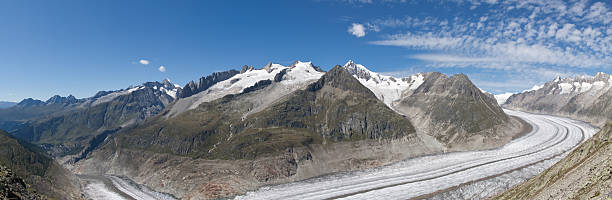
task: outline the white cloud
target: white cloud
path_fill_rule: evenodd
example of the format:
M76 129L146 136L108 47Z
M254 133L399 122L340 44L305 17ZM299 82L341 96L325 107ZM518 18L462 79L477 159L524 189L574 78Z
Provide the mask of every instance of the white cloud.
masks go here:
M166 70L165 66L161 65L163 66L159 66L158 70L161 72L166 72Z
M364 25L358 23L354 23L350 26L352 27L349 27L348 32L353 35L357 37L364 37L366 34Z
M496 62L495 58L491 58L469 57L463 57L454 55L438 54L416 54L408 57L424 61L439 62L444 62L465 63L471 63L490 62Z
M140 64L147 65L151 62L150 61L145 59L140 59L139 62Z

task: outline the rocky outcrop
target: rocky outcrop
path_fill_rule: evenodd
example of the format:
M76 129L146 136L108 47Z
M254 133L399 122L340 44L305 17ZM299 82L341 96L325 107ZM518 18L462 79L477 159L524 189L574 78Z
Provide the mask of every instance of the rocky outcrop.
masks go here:
M239 73L241 73L235 70L227 70L229 71L219 72L215 72L205 77L200 78L197 84L192 81L187 84L182 90L182 92L178 95L180 99L181 98L185 98L206 90L207 89L211 87L213 85L217 83L228 79Z
M604 125L608 120L612 119L612 78L607 74L601 72L593 76L582 76L571 78L563 78L557 77L552 81L545 83L539 90L528 91L510 96L503 106L512 109L530 112L563 116L586 121L598 126Z
M24 180L15 174L8 168L0 164L0 199L4 199L31 200L38 200L47 199L47 197L39 194L32 190L30 185L26 184Z
M24 194L21 199L30 199L27 193L23 193L22 189L32 188L38 192L54 199L80 199L81 197L77 180L71 173L60 166L40 149L33 145L16 139L9 136L6 132L0 131L0 169L0 184L4 184L0 189L0 197L3 195L15 195Z
M608 122L599 132L575 149L567 156L545 171L521 184L516 186L494 198L495 199L607 199L612 198L612 165L612 122Z

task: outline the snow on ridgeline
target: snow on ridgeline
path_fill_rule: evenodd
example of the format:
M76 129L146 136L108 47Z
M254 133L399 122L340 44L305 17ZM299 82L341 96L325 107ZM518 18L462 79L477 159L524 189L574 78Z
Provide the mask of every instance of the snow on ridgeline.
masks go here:
M548 95L558 94L559 95L579 95L585 93L591 96L597 96L602 93L609 90L612 86L612 78L607 74L602 72L598 72L595 76L588 76L584 75L571 78L569 77L565 78L561 78L560 76L555 77L553 80L542 85L534 85L531 89L525 90L519 93L524 93L532 91L537 91L541 89L545 89ZM519 94L517 93L505 93L499 94L494 96L500 105L506 103L507 99L514 94Z
M350 73L375 94L378 99L382 100L385 104L391 108L393 108L393 103L401 98L405 91L417 89L424 81L424 75L421 73L415 74L409 77L403 78L397 78L376 73L369 70L364 66L360 64L356 64L350 59L344 66Z
M231 94L239 94L246 88L252 86L256 83L263 80L274 80L275 76L282 71L286 69L286 73L283 77L280 83L286 86L286 90L278 91L284 94L274 94L274 96L281 96L292 92L298 89L306 83L312 82L317 80L325 73L316 70L316 69L311 62L305 62L297 61L289 66L284 66L279 64L271 63L260 69L256 69L252 67L248 67L242 70L242 72L226 80L217 83L205 90L189 97L179 99L171 109L167 116L170 117L175 116L181 113L198 107L201 103L208 102L218 99Z
M169 96L176 100L177 94L181 87L179 85L171 83L169 79L165 79L161 82L151 82L143 83L142 85L138 86L129 87L125 89L114 91L102 96L94 97L93 101L91 105L94 106L103 103L109 102L120 96L127 95L132 93L136 91L144 89L148 87L160 92Z
M502 105L506 103L508 99L508 98L517 93L513 93L508 92L504 93L495 95L494 96L499 105ZM544 85L535 85L530 89L529 89L522 91L522 93L532 91L536 91L544 87Z

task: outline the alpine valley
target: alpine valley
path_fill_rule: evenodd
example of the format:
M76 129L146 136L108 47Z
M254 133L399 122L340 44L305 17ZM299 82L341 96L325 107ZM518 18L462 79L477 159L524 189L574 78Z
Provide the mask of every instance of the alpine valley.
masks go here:
M583 144L598 128L569 119L501 109L495 96L477 88L465 74L447 75L437 72L417 73L407 77L393 77L370 71L364 66L350 61L326 71L310 62L297 61L288 66L270 63L260 68L245 65L242 69L216 72L180 87L166 79L161 82L149 82L119 90L98 92L92 97L82 98L54 96L46 101L27 99L0 111L1 136L7 145L1 146L0 179L11 190L0 195L19 195L27 199L47 198L58 199L215 199L224 198L261 199L260 194L273 193L279 197L263 195L263 199L322 199L346 197L368 199L387 189L396 189L402 185L432 181L445 183L405 198L445 198L465 187L499 178L505 174L548 163L544 168L554 164L545 160L560 160L573 149L605 155L609 126ZM512 95L503 106L509 109L563 116L602 125L610 118L610 76L600 73L595 76L572 79L557 79L536 90ZM527 198L541 193L525 193L524 184L549 183L549 175L579 165L571 162L585 160L590 155L574 152L542 175L531 174L524 178L537 177L510 190L508 194L498 194L518 182L495 187L496 191L485 197ZM337 188L349 187L341 193L331 192L319 197L295 193L280 194L269 188L285 188L286 192L299 192L302 184L329 182L331 176L334 181L345 180ZM442 179L476 171L451 183ZM582 128L582 133L570 128L563 132L564 122ZM581 193L592 195L592 188ZM609 162L603 157L595 162Z

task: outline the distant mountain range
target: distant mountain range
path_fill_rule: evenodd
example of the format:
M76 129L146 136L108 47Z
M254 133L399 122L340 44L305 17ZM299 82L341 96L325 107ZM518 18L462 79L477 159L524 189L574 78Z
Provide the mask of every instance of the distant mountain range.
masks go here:
M18 103L14 102L0 101L0 109L7 108L15 105Z
M612 119L612 79L609 74L601 72L591 76L580 76L572 78L560 78L558 77L553 80L534 90L527 91L510 96L503 106L508 108L532 112L565 116L589 122L598 126L602 126L607 122Z

